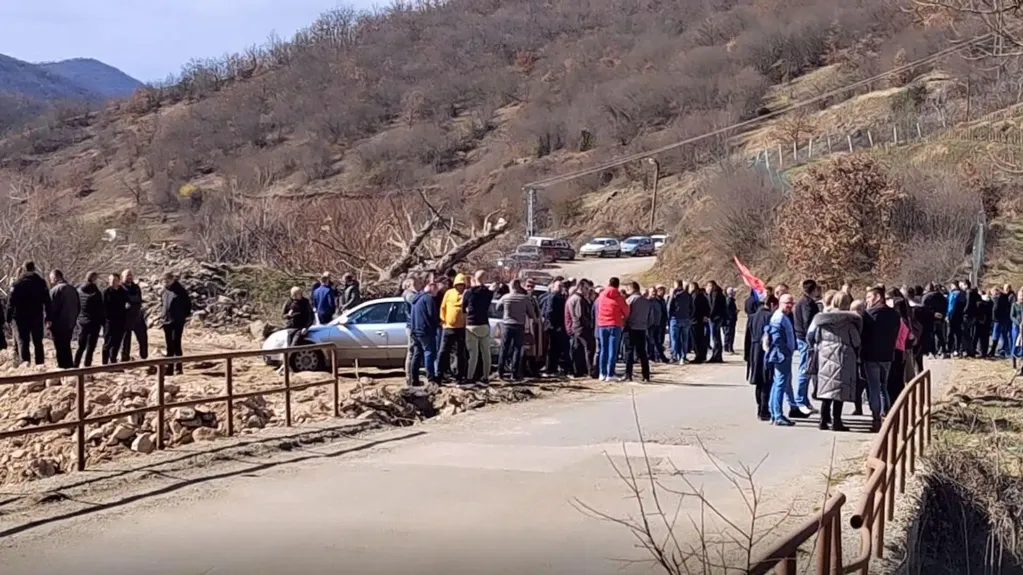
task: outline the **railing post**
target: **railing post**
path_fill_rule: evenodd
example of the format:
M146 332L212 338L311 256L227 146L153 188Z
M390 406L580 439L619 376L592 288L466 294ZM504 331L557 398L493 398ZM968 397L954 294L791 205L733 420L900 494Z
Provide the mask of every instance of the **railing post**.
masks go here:
M333 407L334 417L336 418L340 417L340 398L339 385L338 362L338 350L336 346L331 348L331 366L333 377Z
M832 542L831 551L832 555L831 562L831 575L842 575L843 571L842 531L842 514L841 507L838 507L832 519Z
M86 429L85 424L85 378L84 374L77 375L76 389L76 409L78 421L77 428L77 470L80 472L85 470L86 464L85 441L85 433Z
M819 575L829 575L831 571L832 551L832 522L830 517L822 517L817 538L817 547L816 552L817 566L816 573Z
M900 439L900 446L902 449L901 457L899 457L899 494L905 494L905 489L907 469L906 462L908 455L907 436L908 422L909 416L908 403L904 402L900 411L900 418L898 422L898 435Z
M925 419L926 441L927 445L930 446L932 440L931 431L932 390L932 380L931 371L927 372L925 391L926 395L926 412Z
M162 363L158 365L157 393L158 397L157 424L156 434L157 438L156 443L157 449L161 450L165 449L165 421L166 417L165 410L165 390L166 364Z
M892 432L897 429L898 422L897 420L888 427L888 434L886 438L888 446L886 457L886 476L885 489L887 520L894 520L894 502L897 470L896 459L898 448L898 442L897 433ZM890 417L899 418L898 412L892 412Z
M926 375L922 374L921 378L917 387L917 409L918 407L917 420L918 426L916 435L917 443L917 457L923 457L925 450L925 422L926 398L925 393Z
M907 422L905 426L907 438L907 454L909 473L915 474L916 440L916 434L915 425L917 421L917 397L915 381L909 390L908 396L907 415Z
M227 400L226 413L227 420L226 425L226 431L229 438L234 435L234 401L233 378L233 357L227 357L225 365L225 379Z
M285 423L289 428L292 424L291 403L290 365L289 356L289 352L285 351L283 355L284 367L285 404Z
M797 575L797 566L796 557L788 557L778 563L775 572L778 575Z

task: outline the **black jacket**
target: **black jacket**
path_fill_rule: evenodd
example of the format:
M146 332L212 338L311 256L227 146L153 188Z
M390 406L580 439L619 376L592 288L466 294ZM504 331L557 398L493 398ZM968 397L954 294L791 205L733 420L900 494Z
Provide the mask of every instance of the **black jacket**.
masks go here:
M669 320L667 303L666 303L665 299L659 296L655 296L652 301L652 303L660 312L660 318L657 324L659 326L666 326Z
M41 324L44 320L49 318L51 299L47 282L36 272L27 272L13 284L8 303L8 320L19 322L37 322Z
M541 315L545 329L560 330L564 330L565 326L565 312L566 296L559 291L555 292L550 292L542 301Z
M473 286L465 291L463 295L462 304L467 326L478 326L489 325L489 318L490 308L495 294L486 286Z
M747 380L751 385L768 386L772 380L771 367L765 360L765 353L761 344L761 340L765 329L771 321L772 311L760 309L748 317L744 343L744 358L747 364Z
M738 318L738 311L736 301L734 296L726 296L726 317L728 325L736 325Z
M312 305L309 299L304 296L298 299L289 299L284 305L282 313L286 323L286 329L305 329L313 325L314 315Z
M128 295L125 289L121 286L109 286L103 290L102 297L104 308L106 324L116 326L123 326L127 315L128 299Z
M744 303L744 312L748 317L753 315L757 313L760 309L762 305L758 297L752 292L747 298Z
M864 315L861 355L861 359L865 362L890 362L894 359L895 347L901 323L901 317L896 310L886 305L881 305L868 309Z
M943 318L947 313L948 301L945 295L938 291L927 292L923 297L922 304L932 313L932 317L936 314L940 314Z
M718 289L713 289L709 294L709 316L712 321L724 321L727 317L727 305L725 300L725 296L722 290Z
M102 292L95 284L89 283L84 283L78 289L81 303L78 324L82 326L103 325L105 322L105 309Z
M976 288L972 288L965 296L966 303L965 312L965 318L978 321L983 312L979 308L979 304L983 301L981 296Z
M813 319L820 310L816 302L811 298L805 294L796 302L793 314L793 325L796 339L805 341L807 332Z
M711 312L710 302L706 294L701 290L693 294L693 313L692 318L694 322L701 323L710 316Z
M977 324L986 326L990 326L993 321L993 315L994 303L991 299L986 300L982 299L975 305L975 314L974 318Z
M683 289L675 288L669 297L667 303L669 320L674 319L678 321L687 321L691 319L693 312L693 299L692 295Z
M993 309L993 317L996 322L1008 324L1011 318L1011 308L1012 302L1009 294L1005 294L1003 293L994 298Z
M191 299L187 291L179 282L176 281L169 286L165 288L162 295L163 316L162 317L163 325L174 325L183 326L187 321L192 312L192 308Z
M121 284L126 293L128 302L129 310L137 314L141 309L143 302L143 298L140 286L136 283L130 283Z

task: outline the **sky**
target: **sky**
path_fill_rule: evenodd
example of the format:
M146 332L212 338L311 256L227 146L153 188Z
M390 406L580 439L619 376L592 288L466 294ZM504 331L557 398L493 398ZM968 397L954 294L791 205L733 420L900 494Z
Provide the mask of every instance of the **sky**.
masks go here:
M180 71L183 64L193 58L210 58L241 51L254 44L261 44L273 33L288 39L295 31L312 23L322 12L341 6L369 9L380 3L369 0L0 0L0 54L31 62L53 61L78 57L93 58L111 65L144 82L160 81Z

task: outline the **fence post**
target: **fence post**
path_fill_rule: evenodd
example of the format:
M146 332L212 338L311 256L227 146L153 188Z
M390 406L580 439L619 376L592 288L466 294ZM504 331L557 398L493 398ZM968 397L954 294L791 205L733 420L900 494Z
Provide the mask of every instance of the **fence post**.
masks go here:
M157 392L158 398L157 407L157 437L156 446L159 451L165 449L165 422L166 418L165 409L165 387L166 365L162 363L158 364Z
M778 145L779 163L779 169L784 165L783 156L782 145L779 141Z
M812 158L813 144L813 138L812 135L809 139L808 146L808 161Z
M340 417L340 407L338 363L338 351L336 346L331 348L331 366L333 377L333 405L334 417Z
M226 394L228 397L226 409L227 418L226 431L229 438L234 435L234 401L233 378L233 361L231 357L227 357L225 366L226 372L225 380L226 386Z
M868 129L867 133L868 137L869 144L872 149L875 146L871 131Z
M770 166L769 151L765 148L764 150L765 166L769 173L770 169Z
M285 351L283 355L284 363L284 376L285 398L285 423L288 428L292 425L291 400L290 367L289 352Z
M887 471L885 489L887 520L894 520L894 503L897 471L896 460L898 449L898 436L897 431L899 412L892 412L889 416L897 419L889 426L887 438L888 447L887 454Z
M931 433L931 420L932 398L932 377L929 370L927 374L925 391L926 395L926 415L925 419L926 441L927 445L930 446L932 440Z
M906 445L907 453L909 472L915 475L916 439L916 431L914 426L917 421L917 395L916 391L917 385L914 385L910 391L908 398L909 402L907 408L907 419L906 430L908 444Z
M793 150L793 164L798 163L798 145L796 140L794 139L792 144Z
M849 152L849 153L853 153L853 146L851 138L851 137L852 136L847 134L847 141Z
M867 496L873 498L873 504L871 507L871 514L867 519L868 523L871 527L872 537L872 547L873 553L876 558L883 558L884 538L884 534L887 517L887 482L890 476L890 469L885 463L884 474L884 481L885 491L880 493L875 492ZM887 461L887 443L885 448L885 458ZM869 571L865 567L864 574Z
M830 518L825 518L823 516L819 526L819 531L817 535L817 547L816 551L817 565L816 574L827 575L831 573L832 549L832 540L833 536L832 531L833 524Z
M80 472L85 470L86 465L85 442L85 378L84 374L77 375L76 389L76 409L78 421L77 428L77 470Z
M829 132L826 136L827 147L829 156L832 152L832 144L830 134Z
M918 137L918 139L922 139L922 134L921 127L919 121L917 121L916 124L916 129Z
M893 125L893 141L894 145L898 146L898 136L897 125Z
M841 507L838 507L832 520L832 545L831 549L832 557L831 561L832 575L841 575L843 571L842 529L842 512Z
M797 575L797 565L795 557L789 557L777 564L775 571L777 575Z

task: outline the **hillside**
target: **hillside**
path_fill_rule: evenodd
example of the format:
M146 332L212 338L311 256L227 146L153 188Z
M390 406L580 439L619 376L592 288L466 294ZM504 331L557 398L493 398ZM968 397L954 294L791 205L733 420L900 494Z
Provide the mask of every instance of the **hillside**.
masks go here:
M666 275L731 274L730 257L736 252L764 269L786 267L770 237L734 233L734 223L748 214L711 208L747 204L769 212L781 198L771 184L742 166L765 148L801 146L808 135L832 133L839 142L896 121L955 124L967 95L974 117L1015 103L1008 75L983 74L970 63L948 59L844 92L836 89L941 49L953 35L947 20L921 19L886 0L865 0L850 4L838 0L584 3L572 0L456 1L371 14L331 11L291 40L186 69L177 84L140 91L130 99L85 116L45 118L32 130L0 141L0 180L27 201L0 207L12 214L40 214L9 236L59 236L77 248L81 268L110 258L96 230L118 226L131 241L171 241L184 244L205 258L289 269L353 268L373 279L376 265L390 261L434 209L468 231L493 213L508 219L514 231L492 247L512 246L521 232L524 183L656 147L756 117L791 102L835 92L812 109L774 119L744 133L709 139L660 156L659 204L654 226L691 239L686 258L663 259ZM538 206L540 231L580 238L591 233L627 233L648 228L650 167L639 162L548 188ZM13 261L45 248L11 241ZM445 247L447 239L434 237L425 247L425 260ZM739 225L769 231L772 225L756 220Z
M86 90L90 93L107 98L127 97L144 84L120 70L97 60L86 58L76 58L61 61L37 64L38 67L50 73L61 77Z
M19 60L0 54L0 93L21 95L30 99L45 101L66 100L87 100L96 96L88 88L62 75L41 66Z

